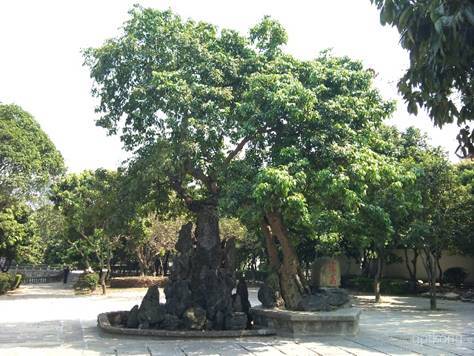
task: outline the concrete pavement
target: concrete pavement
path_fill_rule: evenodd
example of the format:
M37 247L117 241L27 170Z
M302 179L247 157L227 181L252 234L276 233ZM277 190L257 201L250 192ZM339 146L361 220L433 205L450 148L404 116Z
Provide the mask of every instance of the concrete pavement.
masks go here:
M440 311L428 311L429 301L421 298L405 297L384 297L381 305L373 305L371 297L357 296L355 303L363 309L359 335L355 337L319 337L296 339L275 337L214 340L191 339L183 340L155 339L132 337L118 337L100 333L96 326L96 317L101 311L126 310L139 303L146 289L109 290L109 295L75 296L71 289L65 289L61 283L41 285L23 286L18 290L0 297L0 355L148 355L299 355L464 355L474 355L474 304L451 301L439 301ZM251 303L256 305L256 290L250 289Z

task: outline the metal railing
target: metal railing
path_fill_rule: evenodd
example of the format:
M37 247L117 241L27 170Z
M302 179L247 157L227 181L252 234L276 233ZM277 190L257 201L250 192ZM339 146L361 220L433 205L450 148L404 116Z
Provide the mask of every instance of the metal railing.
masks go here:
M59 282L63 280L63 275L61 272L60 274L53 276L41 276L29 277L27 276L23 278L22 284L33 284L50 283Z

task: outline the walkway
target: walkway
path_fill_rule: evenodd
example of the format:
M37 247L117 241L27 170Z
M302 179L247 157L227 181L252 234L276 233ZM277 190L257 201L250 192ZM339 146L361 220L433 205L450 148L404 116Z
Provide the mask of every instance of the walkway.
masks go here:
M0 355L62 355L232 355L386 355L474 355L474 304L449 301L439 301L440 311L432 312L426 309L429 304L428 300L408 297L385 297L382 305L374 306L368 297L357 297L356 303L363 309L361 320L361 331L357 337L334 337L294 339L272 337L268 338L249 338L218 340L172 340L125 337L120 338L101 334L96 327L96 317L99 312L129 309L140 301L145 289L111 290L107 296L75 296L71 289L64 289L61 283L32 286L25 286L14 292L0 297ZM255 303L256 290L251 290L251 298Z

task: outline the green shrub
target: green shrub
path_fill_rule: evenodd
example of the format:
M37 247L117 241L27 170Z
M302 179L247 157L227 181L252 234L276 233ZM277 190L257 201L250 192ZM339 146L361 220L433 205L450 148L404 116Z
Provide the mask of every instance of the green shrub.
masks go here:
M410 293L409 282L405 280L401 279L382 279L380 287L381 294L397 295L401 295ZM362 276L349 276L343 279L343 287L349 288L361 292L365 292L369 293L373 292L374 288L374 282L373 278L366 277Z
M8 273L0 273L0 295L5 293L13 288L15 281L14 276Z
M401 279L383 279L381 283L381 293L383 294L394 295L400 295L409 294L410 292L410 288L409 281Z
M95 273L83 273L79 278L73 287L76 291L94 291L96 288L98 284L99 280L99 275Z
M444 282L458 286L459 286L464 283L464 281L467 277L468 273L463 268L459 267L454 267L447 269L443 274L443 278Z
M341 279L344 281L343 286L343 287L351 289L362 292L372 292L373 290L373 279L368 277L360 276L351 276L349 277Z
M23 275L21 274L16 274L14 277L13 288L11 289L17 289L20 285L23 279Z

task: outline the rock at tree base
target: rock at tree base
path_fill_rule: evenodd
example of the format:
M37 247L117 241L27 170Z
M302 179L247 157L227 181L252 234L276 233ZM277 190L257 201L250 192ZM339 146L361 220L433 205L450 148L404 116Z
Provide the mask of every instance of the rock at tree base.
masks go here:
M168 313L181 317L185 310L192 305L192 298L190 288L190 283L188 280L184 280L180 279L173 282L168 283L164 290L166 297L167 295L166 305L166 309Z
M263 304L261 305L265 308L272 308L276 307L277 301L274 290L270 287L268 285L264 284L259 288L258 293L258 300Z
M245 329L247 326L248 321L248 317L246 313L240 312L235 312L230 315L226 316L225 321L225 329L228 330L238 330Z
M240 279L237 285L236 290L236 295L240 296L240 301L243 313L249 314L249 312L251 305L249 299L248 288L246 282L242 279Z
M280 291L279 276L277 272L274 271L269 274L265 280L264 285L259 289L258 294L258 298L264 308L284 308L284 302L281 296Z
M202 330L205 328L207 320L206 317L206 311L203 309L199 307L191 307L184 312L183 317L184 325L186 329L195 330Z
M166 310L164 304L160 304L159 295L159 289L158 285L148 287L148 290L138 310L138 318L139 328L147 328L158 325L165 318Z
M340 287L341 281L340 264L336 259L327 257L323 257L318 259L313 263L311 271L311 288L336 288Z
M128 327L126 328L137 328L139 324L138 319L138 309L139 309L138 305L135 305L130 311L128 314L126 326Z
M346 290L338 288L323 288L314 291L310 294L304 296L298 306L297 310L304 311L329 311L334 310L340 308L349 306L350 301L350 297Z
M241 301L241 297L237 294L233 294L232 297L232 308L233 312L242 312L243 310Z
M164 320L161 322L160 327L161 328L167 330L177 330L180 328L181 324L181 323L180 319L176 316L172 314L165 314Z
M218 233L218 220L212 208L204 208L198 211L198 223L196 229L196 239L192 239L192 223L185 224L181 229L176 246L177 253L173 261L170 279L164 290L166 297L166 304L160 304L158 287L150 287L145 296L139 308L135 307L129 314L129 321L126 327L141 328L156 328L170 330L184 329L191 330L223 330L228 328L232 330L243 329L250 326L248 292L246 284L243 280L238 283L236 295L232 296L232 291L235 285L234 271L235 263L235 241L231 238L221 244Z

